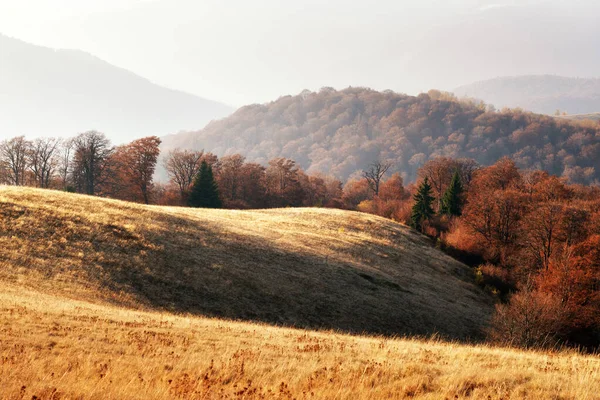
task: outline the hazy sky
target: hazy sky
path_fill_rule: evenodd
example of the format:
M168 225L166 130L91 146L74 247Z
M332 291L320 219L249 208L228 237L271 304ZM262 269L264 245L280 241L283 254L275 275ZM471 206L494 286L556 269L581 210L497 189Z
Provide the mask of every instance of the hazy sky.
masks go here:
M267 0L0 0L0 32L33 43L51 47L81 49L168 87L178 89L236 106L272 100L284 94L295 94L306 88L361 86L415 93L433 88L449 90L459 85L495 76L525 73L546 73L588 76L600 71L590 60L598 60L597 34L596 27L600 9L596 0L547 1L539 0L407 0L352 1L348 0L309 0L303 1ZM578 63L567 57L585 53Z

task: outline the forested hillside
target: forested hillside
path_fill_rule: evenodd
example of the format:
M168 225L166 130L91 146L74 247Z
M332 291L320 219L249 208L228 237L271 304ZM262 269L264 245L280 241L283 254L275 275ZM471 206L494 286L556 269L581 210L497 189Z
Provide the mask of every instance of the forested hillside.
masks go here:
M490 165L505 155L513 157L519 167L526 169L536 168L569 178L572 182L591 183L600 180L600 171L596 164L600 156L600 125L589 122L573 122L516 110L493 111L481 103L457 100L453 95L434 91L414 97L389 91L381 92L363 88L350 88L340 91L324 87L318 92L305 91L296 96L285 96L269 104L245 106L227 118L211 123L202 131L181 133L163 138L163 150L178 148L203 149L219 156L240 153L249 160L265 164L272 158L281 156L293 159L309 173L323 172L344 180L376 160L390 160L393 165L390 172L400 172L407 181L414 181L418 169L428 160L440 156L473 158L482 165Z

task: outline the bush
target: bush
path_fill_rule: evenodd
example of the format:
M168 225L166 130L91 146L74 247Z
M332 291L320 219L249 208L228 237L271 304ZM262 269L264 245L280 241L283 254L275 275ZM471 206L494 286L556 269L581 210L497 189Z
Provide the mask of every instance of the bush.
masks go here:
M489 337L492 341L500 344L525 348L548 348L556 346L562 334L566 313L559 299L554 298L548 294L537 291L527 287L512 296L508 304L500 304L496 306L496 312L492 319L489 333Z

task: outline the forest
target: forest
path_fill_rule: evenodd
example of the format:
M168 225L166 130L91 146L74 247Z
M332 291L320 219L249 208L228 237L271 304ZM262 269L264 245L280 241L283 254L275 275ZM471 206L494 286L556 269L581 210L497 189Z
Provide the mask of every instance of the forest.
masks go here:
M284 207L328 207L362 211L405 223L429 236L433 244L473 268L474 277L481 287L497 298L498 305L488 333L491 340L522 347L573 345L593 349L600 346L600 186L575 183L542 170L520 169L516 161L505 157L490 166L481 166L475 159L443 157L430 159L417 169L415 180L407 183L392 161L378 161L365 164L361 172L344 183L331 175L304 172L294 160L280 157L271 159L266 165L247 161L243 155L235 154L219 158L211 152L173 149L163 157L164 168L169 172L169 183L154 183L154 172L159 161L161 139L154 137L141 138L125 145L113 146L103 133L90 131L68 140L42 138L31 141L19 136L0 143L0 183L63 190L149 204L240 209Z
M511 157L519 168L544 170L551 174L563 177L574 183L591 184L600 180L600 123L591 121L574 121L535 114L518 109L497 110L479 101L459 100L452 94L436 91L410 96L389 91L381 92L363 88L350 88L338 91L328 87L316 92L305 91L296 96L286 96L268 104L244 106L231 116L211 123L202 130L163 137L163 151L178 148L201 150L208 149L218 156L242 154L250 161L266 165L272 158L281 157L294 159L301 168L309 173L323 173L344 181L351 177L359 176L364 166L376 160L392 161L393 165L390 172L399 172L405 181L414 181L420 167L429 160L438 157L471 158L481 165L491 165L504 156Z

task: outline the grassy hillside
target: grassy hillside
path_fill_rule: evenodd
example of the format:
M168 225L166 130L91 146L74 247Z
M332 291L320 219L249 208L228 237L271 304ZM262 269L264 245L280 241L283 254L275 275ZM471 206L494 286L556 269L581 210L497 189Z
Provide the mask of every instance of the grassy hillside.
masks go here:
M480 346L472 347L435 341L393 340L377 337L354 337L332 332L314 332L162 313L133 311L112 306L102 306L29 291L3 283L0 298L0 398L5 399L350 399L524 399L596 399L600 390L600 359L569 353L544 353L524 352Z
M471 284L467 268L429 247L427 241L399 224L371 216L334 210L300 209L253 211L194 210L144 206L103 199L40 190L0 187L0 399L351 399L408 398L431 399L455 398L492 399L593 399L600 390L600 359L571 353L537 353L427 340L396 339L380 336L350 336L338 330L427 334L436 331L457 338L473 337L490 312L490 301ZM206 317L208 315L338 329L314 331Z
M468 268L431 247L427 239L392 221L360 213L326 209L285 209L261 211L201 210L144 206L117 201L50 191L2 187L0 195L0 281L72 298L145 309L154 309L265 322L302 327L337 329L352 332L429 335L434 333L460 340L479 339L492 309L491 300L474 284Z

